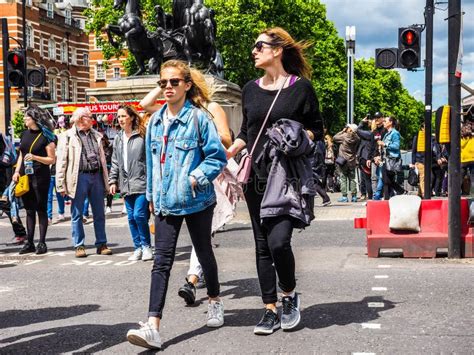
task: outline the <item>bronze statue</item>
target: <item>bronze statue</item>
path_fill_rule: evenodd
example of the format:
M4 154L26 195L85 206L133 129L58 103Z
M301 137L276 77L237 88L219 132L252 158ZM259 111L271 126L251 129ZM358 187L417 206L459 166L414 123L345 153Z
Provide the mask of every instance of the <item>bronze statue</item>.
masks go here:
M181 59L200 67L213 74L223 78L223 63L222 58L215 45L216 37L216 23L213 10L208 8L203 4L203 0L173 0L172 14L166 13L160 5L155 6L156 31L152 32L147 32L142 23L138 0L114 0L114 8L121 8L125 2L125 13L116 25L107 25L107 32L110 43L115 46L119 45L112 38L112 33L120 36L125 37L129 49L136 59L139 69L134 75L142 75L145 71L145 61L148 60L148 71L154 74L158 73L162 61L170 59Z

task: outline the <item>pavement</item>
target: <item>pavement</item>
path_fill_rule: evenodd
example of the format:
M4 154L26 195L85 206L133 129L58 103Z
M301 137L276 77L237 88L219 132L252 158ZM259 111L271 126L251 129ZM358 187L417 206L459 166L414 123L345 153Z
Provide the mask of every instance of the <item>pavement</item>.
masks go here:
M252 331L263 312L255 266L255 248L245 204L238 205L236 218L215 236L213 242L218 262L222 297L225 307L225 325L217 330L205 327L206 308L206 290L198 290L197 304L188 308L176 293L183 283L189 263L191 244L187 228L182 228L171 278L160 332L163 342L163 353L176 354L200 353L205 354L408 354L441 353L474 354L473 282L473 259L449 260L443 252L435 259L403 259L398 252L389 252L380 258L367 258L364 231L353 229L353 218L365 215L364 202L316 207L316 221L303 231L295 231L292 242L297 264L297 290L301 295L302 321L296 331L284 332L280 330L269 336L255 336ZM48 231L48 255L18 255L18 246L11 245L11 228L4 217L0 217L0 354L83 353L126 354L146 353L144 349L129 344L125 337L127 330L138 327L138 321L146 320L149 292L151 262L128 261L132 246L126 217L121 214L121 201L114 201L113 213L106 218L109 243L115 254L109 256L93 255L93 223L86 225L88 258L76 260L71 245L69 221L52 225ZM331 194L331 200L336 201L338 194Z

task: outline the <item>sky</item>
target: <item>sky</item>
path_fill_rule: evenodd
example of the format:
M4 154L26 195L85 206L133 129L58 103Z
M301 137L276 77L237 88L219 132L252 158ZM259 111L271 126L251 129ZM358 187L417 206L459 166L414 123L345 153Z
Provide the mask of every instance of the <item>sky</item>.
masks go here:
M426 5L426 0L320 0L326 7L328 20L332 21L337 29L340 36L345 39L345 26L356 26L356 59L375 57L375 48L398 47L398 28L416 24L424 24L424 9ZM448 5L446 0L442 3L436 4L437 0L435 0L433 51L433 110L448 102L448 21L444 21L448 16ZM474 0L461 0L461 5L464 12L464 25L463 46L464 50L463 69L461 81L474 89ZM425 71L411 72L404 69L397 69L400 73L403 84L414 97L424 102L425 80ZM422 64L425 56L425 31L422 35ZM461 98L469 94L462 89Z

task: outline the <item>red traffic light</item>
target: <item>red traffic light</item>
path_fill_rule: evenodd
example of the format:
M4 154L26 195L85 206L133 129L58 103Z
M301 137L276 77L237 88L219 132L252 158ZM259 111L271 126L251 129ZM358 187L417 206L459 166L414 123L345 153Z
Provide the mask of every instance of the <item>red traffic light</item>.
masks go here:
M403 44L407 46L411 46L417 43L418 37L416 32L410 29L406 29L402 34L402 40Z
M7 60L13 69L18 69L23 70L24 64L24 57L22 52L18 51L12 51L8 53Z

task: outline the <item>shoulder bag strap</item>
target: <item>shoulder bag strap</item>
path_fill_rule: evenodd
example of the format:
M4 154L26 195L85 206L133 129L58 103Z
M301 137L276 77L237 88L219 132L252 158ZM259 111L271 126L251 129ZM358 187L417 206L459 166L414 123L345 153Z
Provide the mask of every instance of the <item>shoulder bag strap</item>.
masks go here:
M285 80L279 89L268 111L263 123L259 132L249 155L252 156L253 153L262 134L268 120L271 112L277 99L281 92L281 91L286 83L287 79L288 81L289 74L285 79Z
M40 137L42 134L41 132L39 135L38 133L38 135L33 142L30 147L29 152L31 154L32 149L34 145Z

